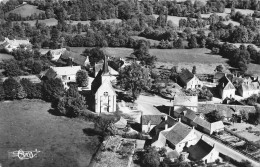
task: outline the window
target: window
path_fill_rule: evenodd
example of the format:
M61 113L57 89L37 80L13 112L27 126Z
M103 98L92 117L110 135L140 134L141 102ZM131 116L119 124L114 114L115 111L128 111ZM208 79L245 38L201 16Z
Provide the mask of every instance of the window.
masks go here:
M67 78L70 80L70 77Z
M103 94L105 97L108 96L108 92L104 92L104 94Z

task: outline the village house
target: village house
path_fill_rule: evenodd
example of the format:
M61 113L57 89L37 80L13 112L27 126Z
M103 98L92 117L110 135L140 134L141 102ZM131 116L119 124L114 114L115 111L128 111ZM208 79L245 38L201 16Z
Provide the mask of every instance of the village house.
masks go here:
M74 82L75 84L76 80L76 74L80 69L81 71L81 66L69 66L65 67L50 67L46 73L45 72L45 77L47 77L49 79L60 78L63 84L65 89L68 89L69 87L68 83Z
M31 47L31 43L30 43L29 39L25 40L15 40L17 39L11 40L7 38L5 38L5 39L1 44L2 48L3 47L5 51L9 53L21 46L23 46L25 50L26 49L27 49Z
M85 67L89 65L90 65L89 59L88 55L87 57L80 55L77 53L70 51L65 51L65 52L61 54L61 55L57 61L57 63L64 66L69 65L73 64L71 65L73 65Z
M227 76L222 77L219 81L219 83L217 87L219 91L219 94L223 101L226 98L233 98L235 97L235 93L236 89L229 79L228 80Z
M161 114L157 115L142 115L141 118L142 132L147 133L149 133L154 127L158 125L163 121L165 116Z
M158 141L157 139L152 145L153 146L160 148L167 146L174 150L175 150L179 153L182 152L184 147L188 147L197 143L198 139L197 135L195 134L195 130L192 128L180 122L178 122L170 128L164 130L159 133Z
M218 158L219 160L219 152L212 146L207 143L201 139L196 143L196 144L189 147L190 148L185 148L184 151L188 153L188 159L191 161L202 161L206 163L210 163L215 162Z
M124 57L126 58L123 58L119 59L125 63L120 67L123 68L126 66L128 66L135 62L139 64L140 62L141 61L137 61L137 57L133 54L129 54L131 55Z
M223 131L224 129L224 125L222 121L214 122L215 123L210 123L207 121L205 119L203 115L204 114L194 112L194 111L189 109L185 107L181 107L174 111L174 116L181 119L181 121L182 121L187 124L191 126L196 128L198 130L205 133L210 134L214 133L215 132Z
M247 83L249 82L245 82L243 83L239 86L237 90L238 94L244 98L247 98L253 95L254 94L258 94L260 90L259 87L259 85L258 84L254 84L251 82Z
M175 96L173 102L174 110L176 110L176 109L181 107L184 106L196 112L197 112L198 102L198 96L189 96L183 95L185 96Z
M202 88L203 84L196 76L187 69L183 69L181 73L179 75L179 85L180 85L186 89L193 89Z
M60 57L66 50L66 48L63 48L59 49L49 50L46 54L51 57L52 62L53 61L57 61Z
M108 64L106 56L105 56L103 65L103 69L99 70L99 72L92 83L91 87L91 91L93 96L95 100L93 102L92 107L95 111L96 113L111 112L115 112L116 110L116 94L114 89L112 86L110 79L110 75L108 67Z

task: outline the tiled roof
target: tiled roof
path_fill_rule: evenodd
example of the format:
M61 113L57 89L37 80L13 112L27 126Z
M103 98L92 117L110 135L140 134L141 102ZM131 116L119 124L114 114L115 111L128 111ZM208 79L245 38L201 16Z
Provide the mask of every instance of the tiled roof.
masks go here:
M227 114L233 116L231 115L235 112L239 112L243 110L246 110L244 111L255 113L256 111L255 107L253 106L234 105L220 104L198 104L198 111L202 113L206 114L215 110L219 111L220 112L225 112Z
M202 140L200 140L194 145L190 146L187 150L187 151L189 154L188 159L192 161L197 161L201 160L211 152L213 148L212 146Z
M81 71L81 66L67 66L65 67L51 67L57 74L58 75L62 76L63 75L76 75L76 74L80 69Z
M193 129L188 126L180 122L177 123L173 126L169 129L171 130L162 131L161 133L165 136L168 141L175 145L182 141L192 130Z
M57 74L52 68L49 68L45 74L43 75L49 79L54 78L58 75Z
M202 127L209 130L211 129L211 126L209 122L199 117L196 117L193 122Z
M214 76L214 79L218 81L219 80L224 76L225 76L225 73L221 72L216 72Z
M70 51L66 51L61 55L60 59L65 60L69 59L70 57L74 63L78 65L84 66L86 64L84 64L87 59L87 57L80 55L77 53Z
M190 120L192 120L192 121L197 117L195 112L189 109L190 110L186 110L183 112L185 113L184 116ZM186 111L186 114L185 112Z
M227 76L223 76L219 81L219 85L217 85L223 89L227 90L231 89L235 89L234 85L233 85L229 79L228 80Z
M102 71L99 71L99 72L93 81L91 85L91 90L93 94L95 94L100 86L101 86L102 82Z
M151 121L150 124L153 125L158 125L162 122L162 118L165 116L162 115L142 115L142 119L141 117L142 121L142 125L148 125L149 121Z
M194 77L194 73L193 75L188 69L183 69L181 73L179 75L180 79L185 83L187 83Z

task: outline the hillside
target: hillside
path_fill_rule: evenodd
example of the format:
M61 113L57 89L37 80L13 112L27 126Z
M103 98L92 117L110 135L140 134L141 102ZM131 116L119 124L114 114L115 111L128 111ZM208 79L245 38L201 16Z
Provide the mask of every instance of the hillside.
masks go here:
M24 4L26 5L22 5L18 7L13 10L9 11L6 16L10 14L11 13L19 14L23 17L31 16L32 14L36 14L38 15L40 13L44 13L44 11L42 10L37 9L37 6L30 5L28 4Z

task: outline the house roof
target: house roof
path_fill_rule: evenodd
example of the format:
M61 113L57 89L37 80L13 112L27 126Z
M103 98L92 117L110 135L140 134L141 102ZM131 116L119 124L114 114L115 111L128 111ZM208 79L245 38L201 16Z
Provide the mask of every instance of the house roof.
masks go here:
M56 55L63 54L66 50L67 52L66 48L63 48L59 49L50 50L48 51L52 54L50 55Z
M224 125L222 121L216 121L218 122L214 122L210 124L211 128L211 131L215 131L219 129L224 129L225 126Z
M201 160L210 153L213 149L213 147L204 141L203 140L199 140L195 145L190 146L187 150L187 151L189 154L188 159L190 159L192 161L197 161Z
M180 78L184 83L188 83L194 76L193 72L192 74L188 69L183 69L181 73L179 75Z
M114 124L115 127L119 129L121 129L125 128L127 124L127 120L122 117L120 117L120 119L116 122Z
M95 94L100 86L101 86L102 82L102 71L99 71L97 75L93 81L91 85L91 90L93 94Z
M15 40L10 40L7 38L5 38L5 41L9 44L14 46L25 45L31 45L31 44L28 39L26 40L19 40L13 39Z
M184 116L189 119L193 121L196 117L197 117L195 112L189 109L184 111L182 112L184 112Z
M214 79L218 81L219 80L224 76L225 76L225 73L223 72L216 72L214 75Z
M64 67L49 67L52 69L56 72L56 74L61 76L64 75L76 75L76 74L80 69L81 71L81 66L68 66Z
M242 83L240 87L243 91L247 91L258 90L258 84L250 83L249 84L243 83L243 85Z
M223 76L219 81L219 85L222 89L226 90L235 89L234 85L233 85L229 79L228 80L227 76Z
M141 119L142 123L142 125L148 125L148 124L150 120L150 124L153 125L159 125L162 121L164 119L161 119L165 116L161 115L142 115Z
M67 50L61 55L60 59L65 60L69 59L70 57L74 63L78 65L84 66L86 61L86 60L89 58L81 55L80 55L77 53L71 51L67 51Z
M192 128L180 122L177 123L169 129L166 130L161 132L163 136L164 135L168 141L175 145L182 141L185 137L189 135L192 130Z
M207 121L197 116L194 120L193 122L202 127L208 130L211 130L211 124Z
M198 105L198 96L178 96L176 97L175 97L173 102L173 106L184 106L193 107L197 107Z
M48 78L49 79L54 78L58 75L57 74L52 68L50 68L45 72L44 76Z

